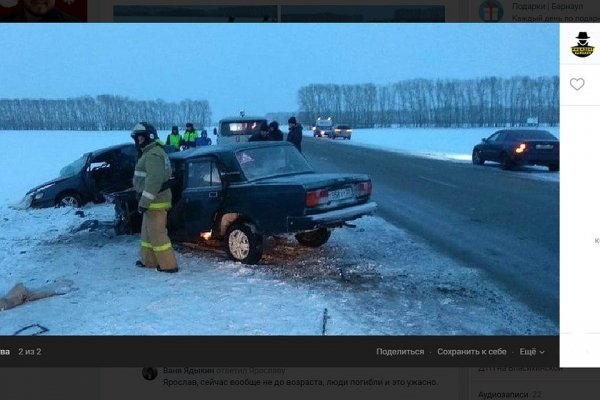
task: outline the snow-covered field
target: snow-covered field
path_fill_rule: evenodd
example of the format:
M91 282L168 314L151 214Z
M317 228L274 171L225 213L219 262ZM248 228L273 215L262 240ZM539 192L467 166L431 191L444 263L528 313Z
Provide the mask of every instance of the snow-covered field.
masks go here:
M0 160L0 246L0 297L18 282L31 289L50 285L67 293L32 302L0 312L0 335L11 335L23 328L33 326L19 334L33 334L43 326L49 335L319 335L323 333L324 314L327 309L325 333L331 335L489 335L558 334L558 327L511 297L474 266L461 265L436 253L416 238L376 217L367 217L356 221L357 229L337 229L328 244L318 249L301 248L294 240L279 239L273 242L258 266L247 266L228 260L220 249L176 246L181 271L177 274L164 274L134 267L140 241L137 236L115 236L109 225L75 231L87 219L110 221L112 217L111 205L88 205L82 209L84 218L71 209L13 210L7 206L19 200L28 189L56 176L61 167L87 151L130 140L127 132L0 132L0 139L9 151ZM474 143L491 134L491 130L418 130L372 129L354 131L352 140L338 143L369 145L437 157L448 155L469 156Z

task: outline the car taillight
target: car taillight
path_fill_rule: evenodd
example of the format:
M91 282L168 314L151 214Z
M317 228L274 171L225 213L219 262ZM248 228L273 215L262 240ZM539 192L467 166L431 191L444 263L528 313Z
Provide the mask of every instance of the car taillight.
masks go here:
M355 192L357 196L361 196L370 195L372 191L372 182L370 181L365 181L359 183L355 185Z
M514 149L515 153L520 153L518 154L525 152L527 149L527 145L525 143L521 143Z
M307 207L312 207L317 206L321 204L327 203L329 195L328 190L324 189L321 189L312 191L306 193L306 198L305 203Z

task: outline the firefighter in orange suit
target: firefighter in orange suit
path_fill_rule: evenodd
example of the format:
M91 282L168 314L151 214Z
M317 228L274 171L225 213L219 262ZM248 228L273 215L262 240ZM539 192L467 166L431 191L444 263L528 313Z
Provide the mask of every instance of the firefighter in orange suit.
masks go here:
M171 206L172 193L170 189L162 186L169 180L171 173L171 167L169 159L162 147L157 141L158 136L156 130L150 123L140 122L134 127L131 136L135 141L140 155L136 165L133 180L133 185L139 197L138 210L143 215L141 231L141 259L136 262L136 266L154 268L161 272L177 272L178 268L176 258L168 234L166 226L167 211Z

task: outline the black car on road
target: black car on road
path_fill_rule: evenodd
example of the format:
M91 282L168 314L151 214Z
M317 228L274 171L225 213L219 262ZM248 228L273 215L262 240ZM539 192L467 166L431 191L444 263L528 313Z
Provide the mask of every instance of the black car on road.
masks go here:
M249 264L256 264L262 257L265 237L292 233L300 244L312 247L319 247L328 241L333 228L345 226L348 221L373 213L378 205L370 201L372 186L370 176L363 174L317 173L290 142L266 141L210 146L169 154L173 169L173 174L168 186L173 190L173 206L169 211L167 219L169 234L173 240L199 242L207 239L221 241L228 256L234 260ZM115 205L115 228L118 234L140 232L140 216L137 212L137 201L135 192L128 190L108 196Z
M67 206L80 207L91 201L98 203L105 201L102 192L111 192L123 190L130 187L137 157L137 151L134 144L128 143L104 148L83 154L81 157L62 168L57 178L42 184L28 191L18 207L23 208L29 207L40 208L58 206Z
M474 146L472 154L472 163L478 165L482 165L487 161L491 161L500 163L503 169L508 170L524 165L539 165L546 166L551 171L559 171L559 140L553 135L547 131L535 129L504 129L496 132L489 137L482 139L481 143Z

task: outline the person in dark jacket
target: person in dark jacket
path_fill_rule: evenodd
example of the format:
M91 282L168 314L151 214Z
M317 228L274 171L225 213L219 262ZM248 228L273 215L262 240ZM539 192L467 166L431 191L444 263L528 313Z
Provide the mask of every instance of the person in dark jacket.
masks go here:
M283 139L283 132L279 129L279 125L277 121L272 121L269 125L269 134L271 138L271 140L282 141Z
M4 17L0 18L0 22L80 22L78 19L58 9L55 5L56 1L54 0L47 0L43 1L37 0L20 0L22 7L20 8L14 13Z
M179 131L177 126L173 126L172 128L172 132L167 136L166 145L170 145L178 151L180 150L182 137L179 135Z
M212 145L212 140L207 136L207 132L206 130L202 130L199 138L196 139L196 145L199 146L203 146Z
M290 142L301 152L302 132L302 126L299 124L294 116L293 116L288 119L289 131L287 137L287 141Z
M258 141L268 141L275 140L270 136L269 127L265 122L263 122L258 132L252 135L248 140L249 142Z

